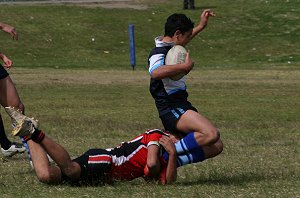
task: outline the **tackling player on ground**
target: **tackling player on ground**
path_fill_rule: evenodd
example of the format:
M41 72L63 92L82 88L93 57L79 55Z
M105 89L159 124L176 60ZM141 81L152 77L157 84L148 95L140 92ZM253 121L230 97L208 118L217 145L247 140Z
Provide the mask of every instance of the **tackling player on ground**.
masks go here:
M73 160L65 149L50 138L46 136L44 132L38 129L38 125L37 121L22 114L14 108L6 107L7 113L15 120L17 124L13 130L13 134L24 138L27 142L30 149L33 166L38 179L42 182L52 184L59 183L64 181L94 185L105 183L109 183L115 180L131 180L140 177L157 180L161 178L162 184L171 183L176 180L176 154L174 144L168 134L157 129L148 131L136 137L130 141L122 143L118 147L107 149L91 149L79 157ZM161 155L161 145L164 151L168 153L168 161L165 161ZM55 161L57 165L50 165L47 154ZM160 177L161 170L165 170L164 171Z
M183 151L180 155L177 155L179 146L173 146L179 144L183 146L187 143L183 142L173 135L158 129L149 130L127 142L122 143L118 147L107 149L91 149L78 158L72 160L66 150L61 146L45 135L44 132L38 129L38 122L24 115L14 108L10 107L6 107L5 109L12 119L15 121L16 125L12 132L13 134L24 138L27 142L30 148L33 165L36 175L41 182L48 183L59 183L65 181L80 183L85 183L93 185L118 180L131 180L139 177L143 177L148 180L158 180L163 184L168 184L175 181L177 173L176 168L186 164L200 162L204 151L205 159L214 157L219 147L208 146L210 147L203 146L203 150L195 149L190 152ZM57 163L57 166L50 165L47 154Z

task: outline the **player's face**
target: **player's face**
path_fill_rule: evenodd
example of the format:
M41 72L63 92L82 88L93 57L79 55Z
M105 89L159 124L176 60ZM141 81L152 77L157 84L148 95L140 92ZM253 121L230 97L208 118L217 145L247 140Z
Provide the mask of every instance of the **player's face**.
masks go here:
M181 33L179 34L177 40L176 44L184 46L191 40L192 33L193 29L192 29L188 31L183 34Z

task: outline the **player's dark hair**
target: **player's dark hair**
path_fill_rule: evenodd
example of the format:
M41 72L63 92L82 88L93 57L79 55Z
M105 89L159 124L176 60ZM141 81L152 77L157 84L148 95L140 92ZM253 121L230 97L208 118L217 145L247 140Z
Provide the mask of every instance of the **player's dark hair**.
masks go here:
M174 36L175 32L178 30L183 34L194 28L194 24L191 20L190 18L183 14L178 14L177 13L170 15L167 19L166 23L165 24L165 35L163 36L170 36L170 37Z

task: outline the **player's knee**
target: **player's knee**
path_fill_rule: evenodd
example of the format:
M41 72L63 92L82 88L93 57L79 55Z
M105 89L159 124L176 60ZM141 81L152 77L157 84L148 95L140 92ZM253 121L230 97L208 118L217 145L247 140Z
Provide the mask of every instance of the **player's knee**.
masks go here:
M222 153L223 149L223 143L220 138L219 138L217 142L214 144L216 149L216 155L220 155L218 154Z
M205 152L205 157L206 159L215 157L216 156L220 154L221 152L222 154L223 148L223 144L220 138L218 141L211 145L203 147L203 151Z
M73 173L74 174L71 168L67 167L61 167L62 172L63 172L67 177L72 178Z
M147 167L150 175L155 175L159 172L160 164L159 166L159 161L154 161L156 162L147 162Z
M204 133L205 138L209 144L213 144L217 142L220 138L220 134L218 130L216 128L212 128L210 129Z
M69 163L67 166L63 167L60 167L62 172L68 177L72 180L76 180L80 177L81 171L79 170L81 170L79 165L72 162L73 163Z
M49 171L42 171L44 172L40 172L36 173L38 180L43 183L51 183L51 175Z

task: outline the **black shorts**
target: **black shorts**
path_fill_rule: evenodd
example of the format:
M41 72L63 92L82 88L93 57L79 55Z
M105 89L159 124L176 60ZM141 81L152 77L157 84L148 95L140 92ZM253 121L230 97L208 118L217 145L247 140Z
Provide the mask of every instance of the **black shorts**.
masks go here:
M79 181L75 182L71 182L71 179L66 176L67 175L62 174L62 180L76 184L98 185L103 184L109 181L109 175L111 168L111 155L109 151L102 149L91 149L79 157L73 160L73 161L78 163L80 165L81 169L81 175Z
M9 75L5 68L0 64L0 80L5 78Z
M183 106L179 107L170 108L170 111L160 116L160 118L166 131L168 131L171 133L181 133L181 132L177 130L176 125L181 116L188 110L192 110L198 112L196 108L191 105L181 105Z

